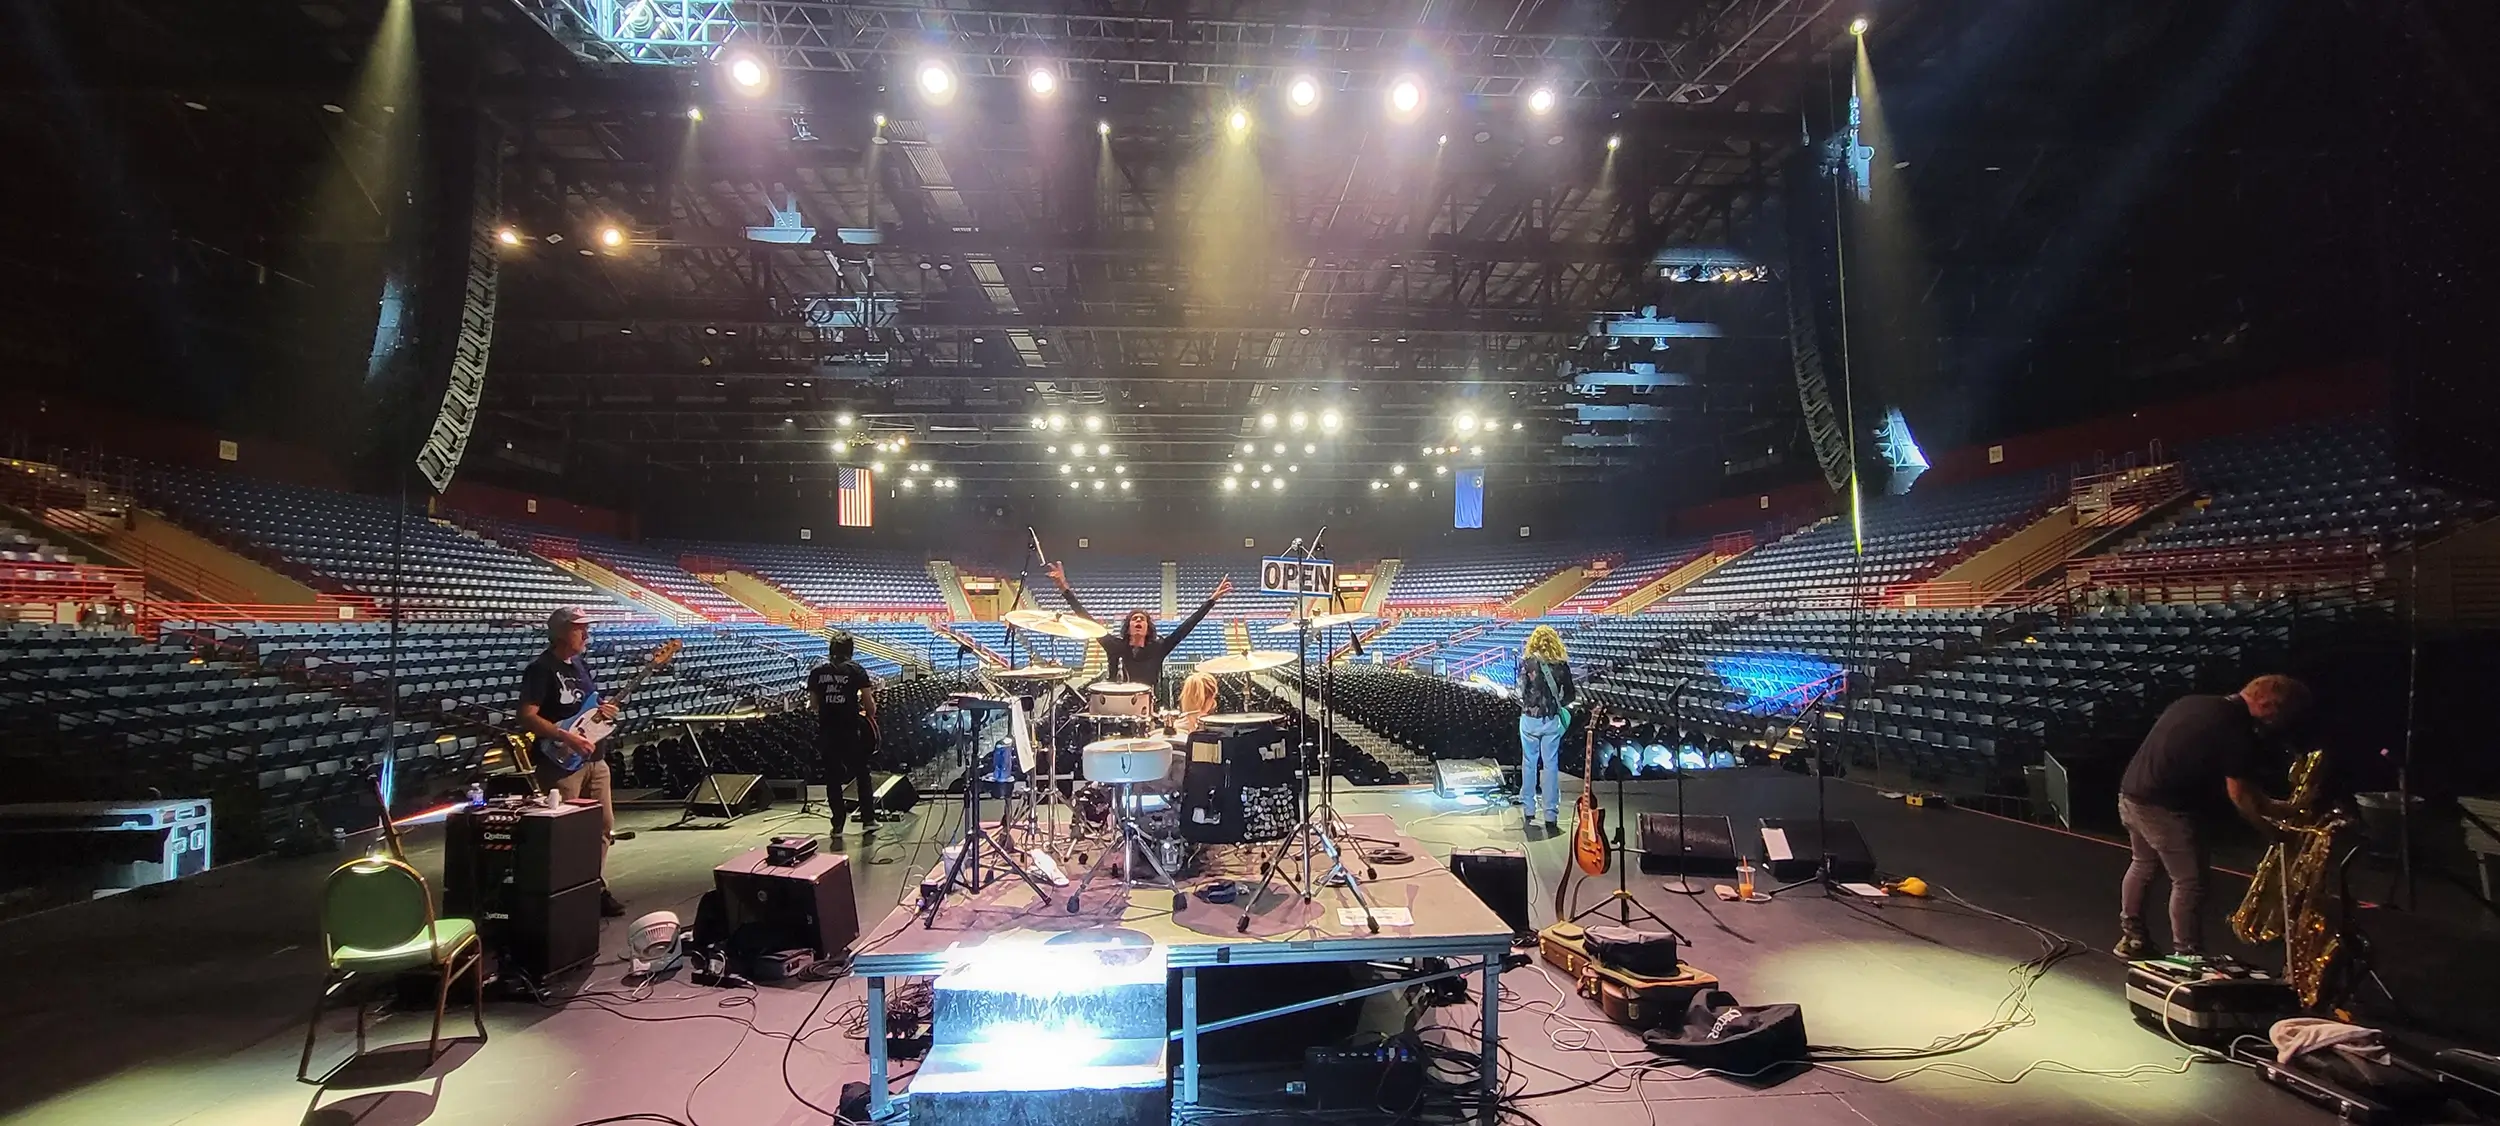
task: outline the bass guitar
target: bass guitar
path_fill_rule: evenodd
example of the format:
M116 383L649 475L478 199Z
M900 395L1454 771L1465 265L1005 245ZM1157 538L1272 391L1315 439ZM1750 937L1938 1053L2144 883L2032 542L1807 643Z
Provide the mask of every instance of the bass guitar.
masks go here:
M1609 872L1613 857L1613 850L1606 839L1603 810L1598 805L1593 786L1594 736L1603 714L1602 708L1592 707L1588 718L1584 762L1583 790L1577 801L1573 848L1574 858L1581 871L1592 877Z
M597 744L618 727L617 720L599 718L597 707L586 707L577 715L558 725L561 730L581 737L592 744L592 751L587 753L576 751L567 743L550 739L537 740L538 755L557 771L568 775L580 769L597 755ZM652 652L643 665L609 703L615 704L620 711L633 692L650 674L669 663L682 648L682 641L671 638Z

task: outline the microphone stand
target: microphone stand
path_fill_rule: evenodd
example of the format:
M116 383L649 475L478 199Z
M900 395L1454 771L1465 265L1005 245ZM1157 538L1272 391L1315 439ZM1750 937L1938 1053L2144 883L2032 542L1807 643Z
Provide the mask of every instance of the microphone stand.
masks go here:
M1677 877L1675 884L1660 886L1670 893L1692 896L1703 895L1706 889L1693 886L1689 880L1690 851L1687 842L1686 803L1686 784L1690 774L1681 761L1682 719L1678 702L1689 681L1689 677L1679 679L1671 691L1666 704L1666 713L1677 721L1679 746L1676 769ZM1617 777L1618 828L1621 829L1623 780Z
M1808 740L1813 750L1817 804L1815 846L1818 854L1814 872L1800 879L1771 888L1765 895L1772 897L1806 886L1819 886L1827 898L1831 897L1833 880L1826 793L1829 770L1824 758L1826 740L1814 737L1809 726ZM1850 673L1845 669L1834 677L1839 683L1826 686L1809 696L1797 714L1798 722L1837 693L1845 694ZM1796 855L1795 841L1790 841L1791 857Z

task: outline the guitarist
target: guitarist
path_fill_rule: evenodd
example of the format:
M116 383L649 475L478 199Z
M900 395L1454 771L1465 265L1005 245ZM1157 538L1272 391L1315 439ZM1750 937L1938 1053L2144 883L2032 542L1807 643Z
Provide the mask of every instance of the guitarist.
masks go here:
M520 724L534 736L534 761L540 784L558 790L567 800L588 799L599 803L603 820L601 913L608 917L622 917L626 908L604 885L604 859L615 828L610 768L597 744L560 726L589 709L604 719L614 719L617 706L600 700L597 682L585 658L590 628L580 609L566 606L551 613L547 625L549 645L524 669L519 707ZM581 762L568 771L562 764L577 757Z
M872 833L880 819L874 805L870 764L878 739L874 679L855 658L855 639L846 631L834 630L828 634L828 660L809 671L806 684L819 720L819 756L832 823L831 845L838 848L847 818L841 784L845 773L855 778L862 832Z
M1522 812L1527 825L1535 824L1538 801L1542 797L1544 829L1550 834L1559 834L1559 747L1570 722L1576 688L1561 637L1551 626L1539 625L1527 637L1516 669L1515 688L1521 711L1519 729L1522 747Z

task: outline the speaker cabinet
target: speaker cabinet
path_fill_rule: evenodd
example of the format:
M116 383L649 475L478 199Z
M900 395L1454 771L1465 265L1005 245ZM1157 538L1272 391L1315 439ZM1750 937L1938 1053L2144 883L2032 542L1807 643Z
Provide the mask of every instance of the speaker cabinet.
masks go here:
M1844 881L1867 881L1875 878L1877 867L1873 854L1852 820L1834 819L1819 822L1811 818L1763 818L1760 822L1769 869L1776 880L1793 881L1815 875L1827 850L1831 858L1831 877Z
M1640 869L1646 874L1690 874L1709 875L1732 874L1737 870L1738 858L1730 819L1724 815L1684 814L1643 812L1639 814Z
M772 805L771 791L761 774L736 774L717 773L704 776L687 798L687 810L690 815L729 818L768 808Z
M503 962L540 980L583 966L595 957L598 942L601 844L605 833L601 812L596 806L566 804L556 808L500 806L455 808L446 818L442 914L476 920L484 943Z
M604 885L594 880L539 898L525 898L515 902L501 947L506 962L541 980L585 966L596 957L599 938L599 894Z
M882 813L907 813L918 804L921 796L907 775L871 772L871 792L877 809Z
M1529 914L1528 895L1529 874L1524 852L1507 850L1452 851L1449 861L1450 870L1510 927L1515 935L1533 934L1534 930Z
M760 952L807 948L827 958L847 948L858 937L859 921L848 857L839 853L821 852L795 867L773 867L766 862L766 850L758 848L715 867L715 885L721 896L732 947Z

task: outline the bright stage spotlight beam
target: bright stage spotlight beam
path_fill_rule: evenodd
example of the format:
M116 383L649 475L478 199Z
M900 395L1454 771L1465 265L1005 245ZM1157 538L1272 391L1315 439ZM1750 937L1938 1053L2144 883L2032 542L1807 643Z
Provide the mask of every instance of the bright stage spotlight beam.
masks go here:
M770 71L761 60L751 55L742 55L733 58L727 68L727 74L734 89L747 96L756 96L763 93L770 81Z
M1320 92L1316 80L1308 76L1298 76L1291 81L1287 89L1287 102L1297 112L1307 112L1316 107Z
M1863 37L1871 27L1869 17L1860 16L1853 19L1848 26L1849 33L1854 37Z
M1052 69L1045 65L1037 65L1030 70L1027 77L1028 90L1036 97L1048 98L1054 95L1058 88L1058 81Z
M1541 116L1550 112L1556 104L1556 95L1550 87L1538 87L1529 95L1528 106L1532 113Z
M1237 138L1244 134L1249 130L1251 123L1251 117L1245 109L1235 108L1227 116L1226 123L1229 130Z
M1387 95L1389 108L1399 117L1412 117L1423 105L1423 91L1419 82L1412 78L1400 78L1394 82Z
M932 61L924 62L917 70L916 83L923 97L934 104L944 104L952 99L957 83L953 70L942 62Z

